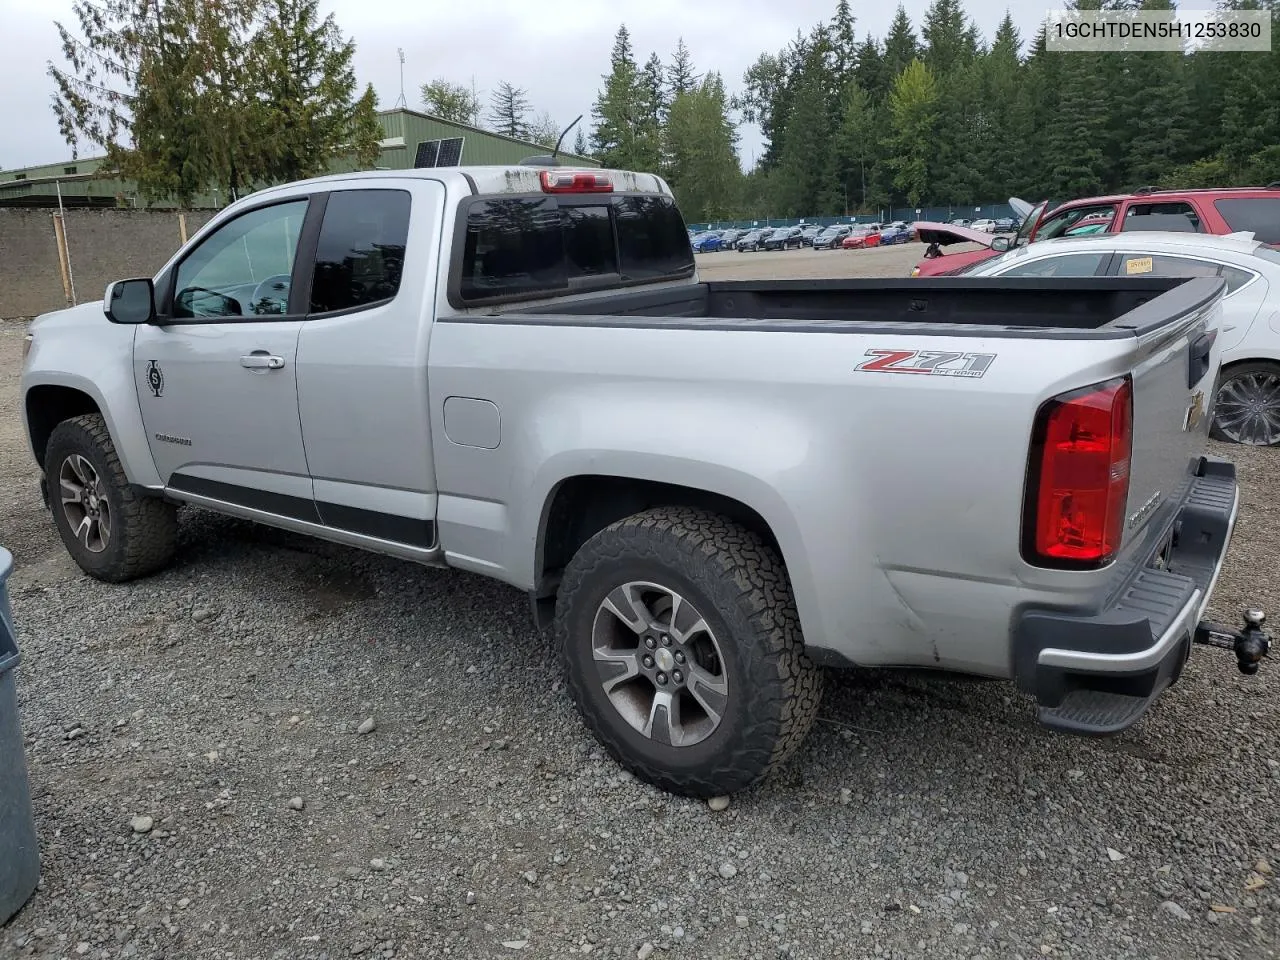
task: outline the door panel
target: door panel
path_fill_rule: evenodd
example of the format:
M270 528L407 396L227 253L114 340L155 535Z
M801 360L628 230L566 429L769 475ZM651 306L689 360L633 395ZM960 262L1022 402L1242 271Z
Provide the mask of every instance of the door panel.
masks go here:
M298 245L310 205L306 196L253 209L222 225L200 241L173 270L174 281L157 323L138 327L134 343L134 372L141 410L158 471L170 489L313 521L317 519L298 415L295 362L302 316L289 314Z
M426 180L384 181L375 186L330 193L318 241L309 315L303 327L298 346L298 394L302 431L320 515L327 525L421 548L433 547L436 492L432 454L427 373L427 352L436 285L421 278L437 277L444 185Z

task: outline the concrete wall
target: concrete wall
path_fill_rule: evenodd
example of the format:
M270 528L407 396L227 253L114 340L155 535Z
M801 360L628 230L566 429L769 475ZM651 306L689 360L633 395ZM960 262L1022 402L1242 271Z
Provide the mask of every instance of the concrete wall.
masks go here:
M65 224L77 302L101 300L107 282L122 278L153 275L181 244L178 215L172 212L74 209L65 212ZM67 306L61 278L52 210L0 208L0 318L29 317ZM188 237L212 216L212 210L186 214Z

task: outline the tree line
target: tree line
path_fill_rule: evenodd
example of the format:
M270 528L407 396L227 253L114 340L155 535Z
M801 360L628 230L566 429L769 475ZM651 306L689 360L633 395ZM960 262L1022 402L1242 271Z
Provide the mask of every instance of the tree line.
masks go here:
M740 92L728 97L717 73L698 78L683 42L668 66L654 54L638 68L625 24L614 39L610 71L596 101L591 150L605 165L661 171L670 179L689 221L765 215L785 217L838 215L906 205L970 205L1019 196L1033 200L1129 190L1148 184L1183 187L1265 183L1280 180L1280 43L1266 54L1215 51L1063 53L1048 50L1043 25L1027 46L1007 12L988 44L959 0L932 0L917 27L900 4L884 39L858 35L848 0L838 0L832 18L801 31L780 51L762 53L746 72ZM752 170L742 173L736 153L738 123L755 122L763 133L764 153ZM1078 0L1079 9L1168 10L1171 0ZM1221 7L1270 10L1274 35L1280 36L1280 0L1223 0Z

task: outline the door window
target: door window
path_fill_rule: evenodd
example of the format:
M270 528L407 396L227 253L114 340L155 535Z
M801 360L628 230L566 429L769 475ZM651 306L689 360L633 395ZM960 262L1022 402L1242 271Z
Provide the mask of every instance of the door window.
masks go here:
M1105 252L1067 254L1042 258L1015 266L998 274L1007 277L1083 277L1094 276L1103 262L1109 254Z
M351 190L335 192L329 196L319 237L310 300L310 312L314 314L359 308L389 301L395 297L401 284L409 224L411 195L403 190Z
M309 201L302 199L252 210L223 225L202 242L177 268L172 315L177 318L219 318L281 315L287 313L296 248Z
M1105 230L1109 228L1110 222L1115 213L1115 204L1096 204L1076 207L1047 219L1035 229L1035 241L1044 240L1069 235L1073 228L1099 227Z
M1122 231L1154 230L1158 231L1205 232L1200 217L1192 205L1184 201L1133 203L1126 209L1122 225Z

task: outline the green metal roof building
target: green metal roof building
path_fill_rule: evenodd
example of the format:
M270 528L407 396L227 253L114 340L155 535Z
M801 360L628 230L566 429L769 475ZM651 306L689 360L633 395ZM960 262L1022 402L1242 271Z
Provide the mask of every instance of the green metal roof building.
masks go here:
M551 153L548 147L406 109L382 111L377 115L384 132L377 169L408 169L416 166L499 165L518 163L527 157ZM132 182L98 174L104 158L96 157L9 170L0 170L0 207L27 206L45 207L58 205L59 192L65 207L144 207ZM228 198L213 191L192 201L195 208L218 208L225 206ZM565 162L585 166L599 166L597 161L562 151ZM331 163L331 173L351 172L357 168L353 160L345 159ZM171 203L159 201L149 205L158 208L173 207Z

